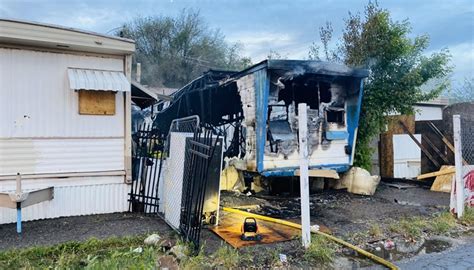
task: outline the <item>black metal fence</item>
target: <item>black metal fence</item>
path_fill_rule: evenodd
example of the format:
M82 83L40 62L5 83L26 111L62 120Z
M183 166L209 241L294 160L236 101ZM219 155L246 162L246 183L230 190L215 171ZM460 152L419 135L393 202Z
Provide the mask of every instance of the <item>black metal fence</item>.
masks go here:
M193 138L188 139L185 162L185 172L183 180L183 188L181 208L180 231L187 240L192 242L196 248L200 246L200 236L202 225L204 218L203 213L204 201L208 184L209 165L214 153L216 143L218 139L210 129L203 128L196 130Z
M140 126L137 132L132 135L132 180L131 189L129 195L129 211L136 212L153 213L157 213L159 204L158 189L159 182L162 175L164 153L165 138L158 130L153 128L151 124L148 125L144 124Z

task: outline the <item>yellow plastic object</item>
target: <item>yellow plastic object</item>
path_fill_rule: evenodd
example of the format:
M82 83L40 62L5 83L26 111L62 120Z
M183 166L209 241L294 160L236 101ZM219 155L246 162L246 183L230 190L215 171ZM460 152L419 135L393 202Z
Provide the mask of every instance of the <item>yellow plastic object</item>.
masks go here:
M396 265L386 260L364 250L340 239L333 236L320 231L314 230L312 228L311 232L321 235L329 239L342 245L352 249L359 253L380 264L385 266L390 269L400 269ZM268 221L292 227L294 228L301 229L301 225L296 223L291 222L279 219L277 219L261 215L251 213L231 208L225 207L222 209L227 212L238 213L249 217L253 217L257 219Z

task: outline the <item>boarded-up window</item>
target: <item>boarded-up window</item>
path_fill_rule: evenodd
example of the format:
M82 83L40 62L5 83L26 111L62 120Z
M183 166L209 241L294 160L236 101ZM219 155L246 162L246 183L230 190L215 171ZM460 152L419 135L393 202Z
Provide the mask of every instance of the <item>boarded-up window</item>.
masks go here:
M90 115L115 115L115 98L116 92L110 91L99 91L83 90L79 90L79 114Z

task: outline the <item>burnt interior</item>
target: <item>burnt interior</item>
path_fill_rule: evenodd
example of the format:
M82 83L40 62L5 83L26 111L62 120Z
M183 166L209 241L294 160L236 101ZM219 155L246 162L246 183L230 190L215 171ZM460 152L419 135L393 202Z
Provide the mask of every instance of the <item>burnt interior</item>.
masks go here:
M270 71L270 80L271 80L268 106L267 125L267 138L266 151L268 155L281 153L286 157L297 148L297 127L298 103L306 103L309 107L308 114L309 132L313 135L310 142L311 147L318 144L330 143L326 138L326 132L328 129L328 125L334 123L340 126L345 126L345 102L347 95L347 83L339 77L306 73L301 74L279 71Z

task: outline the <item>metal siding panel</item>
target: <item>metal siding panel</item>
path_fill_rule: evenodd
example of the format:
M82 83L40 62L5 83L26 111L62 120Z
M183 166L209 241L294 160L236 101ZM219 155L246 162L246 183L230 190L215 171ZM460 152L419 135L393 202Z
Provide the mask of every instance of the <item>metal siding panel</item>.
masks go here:
M27 50L0 48L0 138L63 137L124 137L124 102L123 93L116 94L116 114L111 116L101 116L79 115L78 110L78 94L70 90L67 71L69 67L93 69L102 69L123 71L124 59L87 56L33 51Z
M131 86L124 74L120 71L92 70L88 69L84 69L68 68L68 76L70 89L75 90L80 90L111 91L117 91L128 92L131 90Z
M346 101L346 106L347 114L346 112L347 125L347 129L349 133L348 145L352 152L349 156L349 164L352 165L355 152L355 148L360 116L361 110L361 106L363 98L363 78L360 81L359 93L358 97L354 100L354 99Z
M128 210L127 195L129 191L129 185L123 183L123 177L96 177L92 178L95 183L87 185L80 185L86 178L75 178L70 181L71 186L56 186L54 192L54 199L50 201L40 203L23 209L23 221L35 220L49 218L55 218L67 216L72 216L120 212L124 212ZM16 222L16 210L3 208L0 212L0 224ZM47 182L54 186L59 181L50 179ZM102 184L104 182L111 181L117 182ZM33 188L26 186L25 186L25 190Z
M442 107L436 106L414 106L415 114L415 121L426 121L431 120L429 121L437 120L441 120L443 119L442 115L443 111Z
M18 172L22 174L54 173L79 172L124 170L124 162L123 139L56 139L18 140L14 139L4 140L0 140L0 175L13 175Z
M264 168L264 157L266 137L266 125L268 106L269 84L269 80L266 69L255 71L254 76L255 91L256 105L256 136L257 148L256 153L257 171L262 172Z

